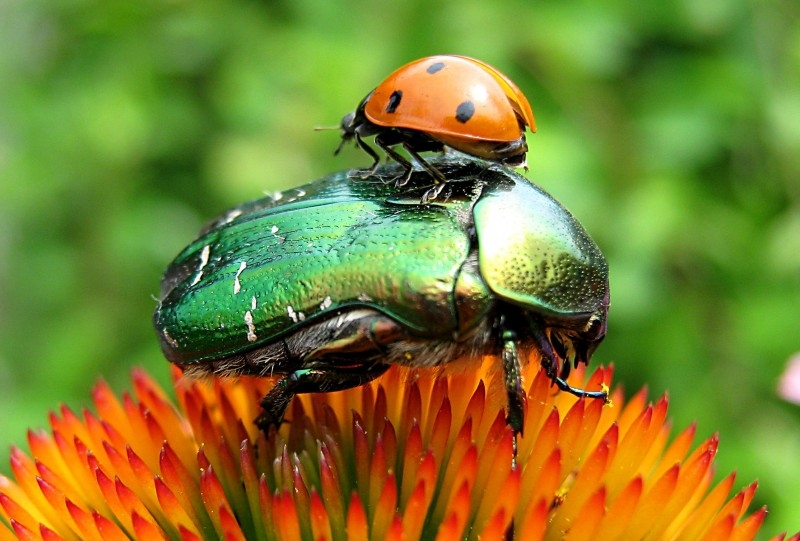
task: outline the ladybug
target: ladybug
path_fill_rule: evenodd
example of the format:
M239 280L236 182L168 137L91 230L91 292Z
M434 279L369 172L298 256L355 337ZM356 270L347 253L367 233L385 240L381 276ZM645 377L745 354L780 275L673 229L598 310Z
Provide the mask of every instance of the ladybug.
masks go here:
M439 55L416 60L395 71L363 99L355 111L345 116L341 121L342 139L334 154L339 153L344 144L354 139L358 145L374 159L365 176L373 175L381 161L378 155L363 139L375 135L375 143L406 170L397 185L404 185L412 175L412 164L392 147L399 144L432 176L436 185L447 182L443 174L418 154L425 151L443 151L445 146L467 154L517 167L525 167L527 147L525 132L526 126L535 133L535 122L530 104L518 87L506 76L495 68L477 59L454 55Z

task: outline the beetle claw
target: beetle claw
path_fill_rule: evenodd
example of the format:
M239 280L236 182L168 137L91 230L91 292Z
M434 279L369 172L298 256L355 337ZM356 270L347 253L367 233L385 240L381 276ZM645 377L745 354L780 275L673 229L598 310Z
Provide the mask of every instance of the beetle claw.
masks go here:
M566 381L559 377L553 378L553 381L560 390L570 393L577 397L581 398L602 399L606 404L610 403L608 388L604 385L601 391L589 391L571 386Z

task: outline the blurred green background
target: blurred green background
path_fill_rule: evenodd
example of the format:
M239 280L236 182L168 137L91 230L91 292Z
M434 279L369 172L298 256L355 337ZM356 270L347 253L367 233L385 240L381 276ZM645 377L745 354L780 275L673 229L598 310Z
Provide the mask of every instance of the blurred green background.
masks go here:
M7 449L12 442L25 446L25 428L47 425L47 412L63 403L78 410L90 404L90 388L102 376L117 390L127 389L130 369L141 364L166 385L169 373L150 325L161 272L204 222L230 206L349 167L368 165L368 156L350 146L334 159L338 132L314 132L314 126L335 126L388 73L411 59L442 52L472 55L499 67L523 89L534 106L539 132L530 138L529 175L576 214L607 255L611 267L612 305L608 335L594 362L616 363L615 383L632 392L647 384L653 398L669 391L675 430L698 421L698 441L719 431L718 476L738 469L737 488L758 478L757 504L771 507L764 533L800 529L800 407L779 401L775 383L788 357L800 349L800 5L794 0L552 1L312 1L5 0L0 5L0 462L0 470L8 472Z

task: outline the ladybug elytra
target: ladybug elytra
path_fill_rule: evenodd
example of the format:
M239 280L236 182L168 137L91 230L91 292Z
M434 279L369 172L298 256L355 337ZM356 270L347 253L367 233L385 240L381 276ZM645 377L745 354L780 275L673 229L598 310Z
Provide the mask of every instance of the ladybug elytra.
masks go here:
M337 155L344 143L354 139L358 145L374 159L367 174L373 174L381 161L376 151L364 141L364 137L375 136L375 143L405 168L405 173L397 183L403 185L411 176L412 164L392 147L399 144L432 176L436 184L447 182L441 172L422 158L418 153L428 151L443 151L445 146L467 154L517 167L525 167L527 147L525 132L526 125L535 133L535 123L531 106L519 88L506 76L490 65L472 58L453 55L439 55L416 60L396 70L363 99L355 111L345 116L341 123L342 141L336 151Z

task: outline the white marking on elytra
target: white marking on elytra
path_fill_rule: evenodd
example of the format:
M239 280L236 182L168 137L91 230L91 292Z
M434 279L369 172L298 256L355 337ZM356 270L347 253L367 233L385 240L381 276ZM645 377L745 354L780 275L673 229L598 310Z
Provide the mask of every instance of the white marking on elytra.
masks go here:
M241 215L242 215L242 211L239 209L233 209L225 215L223 219L221 221L221 225L227 224L231 222L236 218Z
M273 225L271 228L271 233L275 238L279 239L279 242L282 243L286 240L286 236L278 235L277 233L279 229L278 225Z
M299 322L298 321L298 316L291 305L287 305L287 311L289 318L295 323Z
M234 281L233 292L234 294L238 294L241 290L240 276L247 266L247 263L244 261L242 261L238 270L236 273Z
M251 301L251 310L255 311L257 307L257 298L254 296L252 296Z
M294 191L295 193L287 199L288 202L292 202L297 200L305 196L307 192L301 189L295 189ZM278 201L284 198L284 194L281 192L276 192L270 196L274 201Z
M326 296L325 298L320 305L320 310L325 310L331 306L332 304L332 300L330 296Z
M253 342L257 340L257 337L255 333L255 326L253 321L253 317L251 311L247 310L244 315L244 321L247 326L248 330L247 335L247 339L249 342Z
M190 285L193 286L197 284L201 279L203 272L204 267L208 264L210 257L211 245L205 245L202 250L200 256L200 264L197 270L197 273L194 278Z

